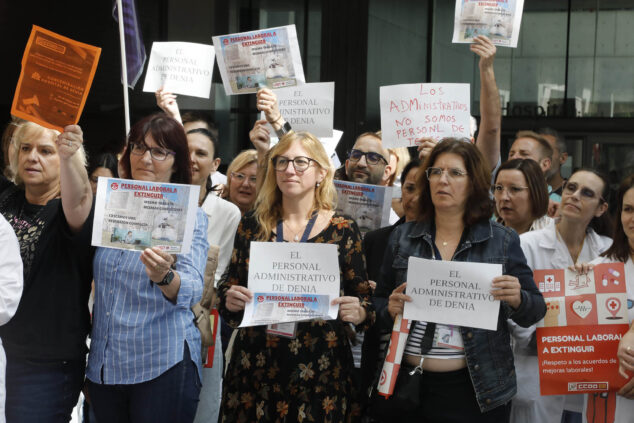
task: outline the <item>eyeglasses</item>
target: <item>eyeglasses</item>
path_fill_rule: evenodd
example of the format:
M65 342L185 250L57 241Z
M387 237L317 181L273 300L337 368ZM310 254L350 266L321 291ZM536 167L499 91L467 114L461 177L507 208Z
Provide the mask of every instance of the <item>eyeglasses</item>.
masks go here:
M455 168L444 169L435 167L430 167L425 170L426 175L429 180L436 180L440 178L443 173L447 174L448 179L452 180L459 179L463 177L467 176L467 173L461 169Z
M162 161L166 160L169 155L175 155L176 153L172 151L162 148L158 147L154 147L150 148L144 143L130 143L130 148L131 154L141 156L145 154L148 149L153 160Z
M309 167L311 162L319 163L317 161L308 157L302 156L298 156L293 159L290 159L284 156L276 156L271 159L273 163L275 171L281 172L286 171L288 167L289 163L293 162L293 166L296 172L302 172L306 171Z
M383 161L387 166L388 162L384 156L378 153L374 152L364 152L356 149L352 149L349 153L348 157L350 161L355 162L359 162L364 155L368 164L374 165L379 163L379 161Z
M242 173L238 172L231 172L232 179L234 179L237 183L242 184L246 179L248 182L248 184L252 185L256 185L257 181L257 177L255 176L248 176Z
M574 182L565 182L563 186L563 190L566 194L571 195L575 194L576 192L580 190L581 196L587 199L591 199L598 198L601 203L606 202L604 198L596 193L590 189L586 187L582 187L578 184Z
M500 184L495 184L492 188L494 195L500 195L506 190L509 196L513 197L528 189L528 187L514 186L514 185L506 187L505 186Z

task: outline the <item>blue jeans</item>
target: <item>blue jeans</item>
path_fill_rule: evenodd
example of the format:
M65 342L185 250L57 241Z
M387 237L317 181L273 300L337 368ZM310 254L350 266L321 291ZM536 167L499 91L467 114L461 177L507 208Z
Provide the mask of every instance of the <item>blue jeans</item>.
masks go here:
M138 384L124 385L111 385L99 384L86 380L91 403L98 422L119 423L189 423L193 422L197 407L201 386L196 366L191 359L187 345L185 345L183 360L155 379Z
M85 365L85 360L61 361L48 360L44 361L23 359L7 355L6 378L6 421L13 423L67 423L71 418L72 411L77 402L84 381Z

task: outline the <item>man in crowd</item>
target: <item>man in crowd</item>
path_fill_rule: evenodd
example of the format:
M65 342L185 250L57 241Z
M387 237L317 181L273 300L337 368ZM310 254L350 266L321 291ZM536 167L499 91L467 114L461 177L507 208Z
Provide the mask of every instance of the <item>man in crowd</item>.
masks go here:
M343 167L339 168L335 174L335 179L375 185L386 185L391 171L391 166L389 163L389 152L383 148L381 138L377 133L367 132L360 135L355 142Z
M568 158L567 146L565 141L556 130L546 127L545 128L541 128L536 131L539 134L549 143L553 151L551 168L546 175L548 184L552 187L552 192L561 196L565 180L561 174L561 168L566 162Z
M536 161L542 170L545 176L550 172L552 165L553 148L544 137L532 131L519 131L509 151L508 160L517 159L530 159ZM551 191L549 194L551 200L558 203L561 202L561 196Z

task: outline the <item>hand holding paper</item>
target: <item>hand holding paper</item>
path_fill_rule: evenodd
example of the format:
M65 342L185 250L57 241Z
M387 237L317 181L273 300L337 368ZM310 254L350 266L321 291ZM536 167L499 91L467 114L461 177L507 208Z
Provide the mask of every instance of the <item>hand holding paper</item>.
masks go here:
M491 293L495 300L504 301L515 310L518 309L521 304L521 286L517 277L507 275L504 275L493 278L492 283L492 288Z
M412 301L412 298L405 294L404 293L407 283L403 283L395 289L389 297L388 306L388 311L392 319L394 320L398 314L403 314L405 301L410 302Z
M58 153L61 159L64 160L71 158L80 147L83 142L83 133L81 129L78 125L69 125L64 128L64 132L59 135L56 142L58 149Z
M256 93L257 99L257 108L259 111L264 112L267 121L272 124L279 124L283 118L281 114L278 106L277 97L273 91L267 88L262 88Z
M166 114L181 123L182 121L177 101L177 96L172 93L167 91L162 87L155 92L158 107L162 109Z
M358 325L364 321L366 317L366 313L364 308L361 305L358 297L346 296L342 296L331 301L331 305L339 305L339 316L342 321L354 323L354 325Z
M253 145L257 151L259 155L265 154L270 148L271 139L270 138L269 130L266 128L267 122L266 120L259 120L255 122L253 129L249 133L249 137Z
M253 298L253 292L247 288L239 285L234 285L227 291L226 300L226 307L229 311L234 312L238 312L244 310L247 302L251 302Z
M174 258L168 253L162 250L158 247L146 248L141 254L140 258L146 269L146 273L152 282L159 282L163 279L174 262Z
M497 49L488 37L481 35L473 38L474 44L470 44L470 50L480 56L479 67L481 71L492 67Z

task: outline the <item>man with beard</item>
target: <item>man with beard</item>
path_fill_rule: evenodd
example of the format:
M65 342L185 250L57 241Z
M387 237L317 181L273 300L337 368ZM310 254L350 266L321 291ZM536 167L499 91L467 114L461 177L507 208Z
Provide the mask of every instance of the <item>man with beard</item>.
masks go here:
M360 135L356 141L346 160L345 165L338 169L335 174L335 179L374 185L383 185L387 183L391 168L389 164L389 152L383 148L381 138L377 133L367 132Z

